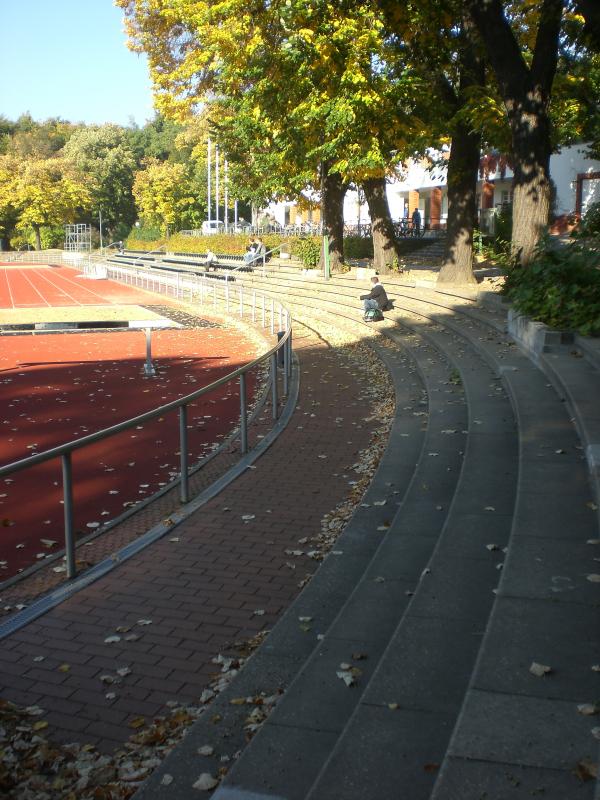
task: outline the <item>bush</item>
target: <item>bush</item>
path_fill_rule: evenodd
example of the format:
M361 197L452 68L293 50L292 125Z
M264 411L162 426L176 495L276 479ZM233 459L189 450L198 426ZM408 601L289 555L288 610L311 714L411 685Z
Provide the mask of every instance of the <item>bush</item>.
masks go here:
M297 244L297 254L300 258L305 268L315 268L319 264L321 253L321 240L317 237L303 237L298 239Z
M578 244L550 248L546 241L539 250L533 262L528 267L514 267L510 269L503 290L519 312L556 329L574 330L583 335L600 335L600 254Z
M506 242L510 242L512 237L512 213L513 209L511 203L504 203L498 212L495 219L494 237L495 241Z
M138 227L132 228L128 238L132 238L140 242L153 242L162 238L162 232L160 226L156 225L145 224Z
M354 259L373 258L373 243L371 237L349 236L344 238L344 257L348 259Z
M596 202L589 207L576 233L578 236L593 237L600 237L600 202Z

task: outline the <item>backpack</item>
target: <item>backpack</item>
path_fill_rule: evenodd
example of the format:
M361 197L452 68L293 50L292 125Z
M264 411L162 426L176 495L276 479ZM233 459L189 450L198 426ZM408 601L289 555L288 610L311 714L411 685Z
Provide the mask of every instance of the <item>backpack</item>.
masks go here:
M365 312L364 316L364 320L368 322L383 321L384 317L380 309L370 309Z

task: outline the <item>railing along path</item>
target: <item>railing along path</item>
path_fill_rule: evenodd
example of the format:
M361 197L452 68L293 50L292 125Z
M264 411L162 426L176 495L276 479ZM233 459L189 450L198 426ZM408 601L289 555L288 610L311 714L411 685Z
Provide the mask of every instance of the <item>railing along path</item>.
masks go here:
M232 381L239 381L240 407L239 437L241 455L248 453L248 405L246 376L249 371L266 362L270 364L270 387L273 419L277 420L279 399L278 366L282 368L282 395L287 397L292 365L292 329L290 313L282 304L256 290L245 293L243 283L228 278L167 272L154 268L125 267L104 263L100 257L86 256L81 259L85 272L91 277L105 277L183 301L209 303L216 309L222 303L226 314L230 313L234 305L240 318L249 314L253 324L259 319L262 328L269 328L271 334L275 334L277 319L279 341L266 352L247 364L199 390L130 419L67 443L0 467L0 479L60 457L62 464L66 572L68 580L76 576L72 455L76 451L118 434L150 420L175 412L179 414L180 488L180 500L183 505L190 501L189 484L190 466L188 462L187 431L187 406L204 395ZM70 266L74 265L70 258L46 253L44 258L38 253L37 263L60 263ZM29 263L31 254L13 254L8 261Z

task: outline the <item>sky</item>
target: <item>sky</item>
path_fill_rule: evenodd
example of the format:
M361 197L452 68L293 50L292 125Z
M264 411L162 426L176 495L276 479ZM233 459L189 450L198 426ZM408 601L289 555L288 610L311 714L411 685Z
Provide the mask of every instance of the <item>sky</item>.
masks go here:
M153 117L151 85L145 58L127 49L122 19L123 11L113 6L112 0L0 0L0 30L3 36L0 51L0 114L12 120L27 112L36 120L58 117L73 122L101 124L107 121L128 126L133 119L140 126Z

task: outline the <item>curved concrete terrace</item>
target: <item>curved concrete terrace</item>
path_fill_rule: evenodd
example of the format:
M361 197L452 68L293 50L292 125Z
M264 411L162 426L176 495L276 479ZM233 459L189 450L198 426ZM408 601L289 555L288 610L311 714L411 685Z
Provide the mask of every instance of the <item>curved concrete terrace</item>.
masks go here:
M185 544L184 567L171 542L137 562L101 592L8 640L13 666L8 698L43 706L52 686L77 715L83 707L101 709L97 673L131 657L127 646L108 658L102 637L121 616L152 618L152 637L144 633L147 674L130 686L152 693L130 703L131 713L152 713L165 699L190 699L209 680L209 655L229 637L246 637L275 622L268 637L138 792L137 798L189 798L201 774L220 777L219 770L229 767L212 797L222 800L269 798L424 798L474 800L487 797L593 798L598 788L591 769L597 758L598 624L598 513L596 454L600 378L593 352L560 343L530 359L506 333L506 311L478 306L473 297L453 296L385 280L396 308L375 331L360 322L356 298L362 286L345 277L326 283L285 271L244 281L279 294L305 325L300 357L302 386L297 417L256 467L214 501L208 517L177 527L177 538ZM396 408L384 457L358 508L311 581L298 593L298 566L309 564L304 551L291 569L274 547L293 552L333 506L344 501L349 472L340 472L369 441L355 366L345 366L327 340L334 329L354 337L359 330L387 367L395 388ZM76 649L82 661L81 678L97 684L88 696L71 691L64 676L33 698L33 687L43 680L30 660L43 641L57 661ZM256 733L249 720L261 695L276 705ZM209 607L203 560L220 565ZM242 541L247 569L231 558L231 534ZM127 722L122 703L114 703L120 719L107 740L118 741ZM197 653L203 630L213 636L203 643L207 670L198 669ZM197 551L200 532L208 531L211 548ZM259 501L265 516L243 521ZM199 582L198 604L185 606ZM163 563L176 573L172 580L164 577ZM76 735L92 734L92 719ZM81 610L90 617L81 631Z

